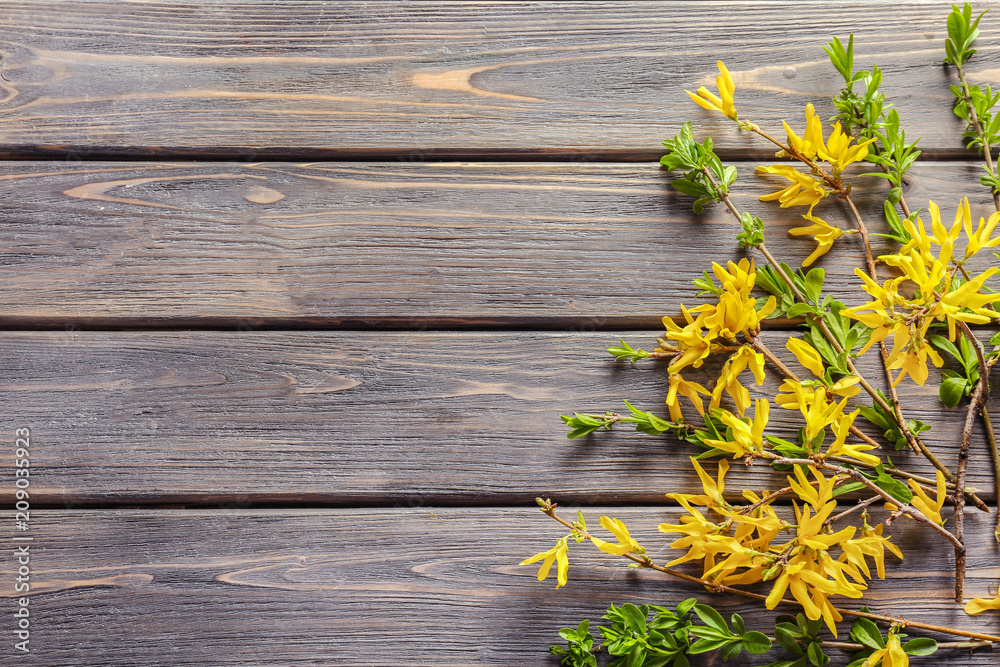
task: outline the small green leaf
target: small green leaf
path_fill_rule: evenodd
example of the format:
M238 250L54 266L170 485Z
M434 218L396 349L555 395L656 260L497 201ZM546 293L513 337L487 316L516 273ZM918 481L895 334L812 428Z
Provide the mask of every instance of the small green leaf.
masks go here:
M811 642L807 648L807 656L811 664L817 667L822 667L830 662L830 658L823 652L818 642Z
M707 625L724 633L728 636L732 636L729 628L722 616L713 607L702 604L695 604L693 608L698 617Z
M938 647L937 643L934 639L928 638L915 638L905 643L902 648L907 654L917 656L926 656L932 654L937 651Z
M878 650L885 647L883 637L878 627L872 620L865 618L858 618L853 622L850 634L851 638L856 642L865 646L873 650Z
M963 377L946 377L942 381L939 391L939 395L941 400L947 407L952 408L956 407L965 395L968 384L968 380Z
M637 634L642 635L646 634L646 617L635 604L625 603L621 608L621 612L624 619L629 628Z
M688 598L679 603L676 607L676 613L678 617L682 617L686 615L697 603L697 598Z
M751 654L760 654L765 653L772 648L772 640L761 632L753 631L744 634L742 640L743 647Z

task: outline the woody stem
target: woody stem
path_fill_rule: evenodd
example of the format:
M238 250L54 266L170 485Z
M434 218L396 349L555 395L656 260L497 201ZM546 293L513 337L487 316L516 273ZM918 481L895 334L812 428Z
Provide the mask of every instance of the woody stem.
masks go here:
M850 610L833 607L837 612L844 616L867 619L901 627L908 627L957 636L967 637L992 642L1000 642L1000 636L991 635L907 620L903 618ZM626 553L624 557L644 567L693 583L701 585L718 592L723 592L761 601L766 600L768 596L717 583L652 563L650 557ZM577 529L570 523L555 514L556 505L548 504L541 509L544 513L571 530L576 530L585 538L590 538L589 533ZM781 598L777 603L799 606L803 606L794 599Z

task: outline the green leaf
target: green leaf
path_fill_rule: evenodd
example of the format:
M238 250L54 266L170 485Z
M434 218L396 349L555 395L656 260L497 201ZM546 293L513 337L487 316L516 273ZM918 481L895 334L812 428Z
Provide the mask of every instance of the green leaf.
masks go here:
M713 607L702 604L695 604L693 608L697 616L708 626L716 629L728 636L732 636L728 626L722 616Z
M805 314L815 312L815 308L812 304L799 302L787 309L787 314L790 318L801 317Z
M742 635L746 632L745 628L745 624L743 618L738 614L734 613L731 617L731 623L732 627L736 634Z
M913 496L912 491L903 483L883 472L875 481L876 485L894 498L904 503L910 504Z
M864 646L873 650L878 650L885 647L883 637L878 627L872 620L865 618L858 618L853 622L850 634L851 638L856 642Z
M831 496L835 498L841 495L861 490L867 487L863 482L852 482L850 483L841 485L835 488Z
M714 640L704 639L698 639L688 650L688 654L692 655L704 653L720 648L734 640L728 639L718 639Z
M676 613L678 617L682 617L686 615L697 603L697 598L688 598L677 604L676 609Z
M815 665L817 667L821 667L829 663L830 659L822 650L818 642L811 642L807 648L807 656L811 664Z
M760 654L765 653L772 648L772 640L761 632L753 631L744 634L742 640L742 644L749 654Z
M956 407L965 395L969 385L967 379L963 377L946 377L942 381L939 391L939 395L941 400L947 407L952 408Z
M621 608L621 614L628 627L637 634L642 635L646 634L646 615L642 613L638 607L630 603L625 603Z
M637 645L628 653L627 667L641 667L646 657L646 649L641 645Z
M825 271L821 268L813 268L806 274L804 282L806 294L813 303L818 303L819 301L825 278Z
M934 639L928 638L915 638L905 643L902 648L907 654L917 656L926 656L932 654L937 651L938 647L937 643Z
M795 655L802 655L804 652L801 645L797 640L805 637L792 623L778 623L775 627L775 638L779 645L786 651Z
M722 647L719 656L722 661L729 661L733 659L741 653L743 649L741 642L730 642Z

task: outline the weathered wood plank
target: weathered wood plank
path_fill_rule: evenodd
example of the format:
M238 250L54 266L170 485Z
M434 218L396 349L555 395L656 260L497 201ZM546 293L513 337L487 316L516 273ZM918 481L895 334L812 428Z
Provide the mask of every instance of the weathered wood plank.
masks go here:
M719 206L701 218L690 213L690 200L669 188L670 175L653 165L565 164L193 164L113 163L57 164L3 163L0 173L10 194L0 205L0 324L8 327L147 326L285 327L318 326L615 328L659 327L661 315L679 313L679 302L696 300L691 280L714 262L740 257L732 219ZM927 163L914 168L910 205L924 208L929 197L939 202L949 217L960 195L970 193L977 215L989 215L993 203L977 181L981 170L972 163ZM777 256L797 266L813 249L812 241L787 236L788 228L801 225L803 209L783 210L756 198L775 186L752 175L751 165L740 165L745 177L733 195L737 205L768 219L768 244ZM826 268L829 286L851 304L861 300L854 268L863 264L859 236L845 236L819 265ZM874 231L882 230L881 179L859 179L856 195ZM815 213L847 228L843 204L832 199L819 204ZM876 238L876 252L890 247Z
M665 415L667 380L662 361L633 365L614 362L603 350L621 336L638 346L653 340L650 332L565 333L487 332L326 332L20 333L0 333L0 390L4 392L3 438L12 440L15 428L32 429L32 502L64 507L164 503L242 507L280 503L353 505L528 504L539 494L564 502L621 502L666 503L665 492L701 488L686 458L701 451L670 436L652 437L627 429L569 441L558 415L624 409L622 399ZM943 409L931 384L922 389L906 381L900 389L907 416L934 424L925 441L950 465L954 465L963 411ZM784 476L736 464L728 477L734 497L745 487L774 489L785 485ZM976 433L968 481L993 496L992 469L981 434ZM801 423L797 412L773 408L768 432L793 439ZM720 364L712 359L688 377L713 386ZM931 469L905 452L889 452L896 463L926 473ZM874 353L861 359L863 372L876 384L881 376ZM764 335L785 356L782 331ZM13 466L13 448L0 449L0 466ZM13 503L13 485L0 486L0 500ZM762 391L774 394L778 382L769 378ZM993 395L993 414L1000 414L1000 397Z
M683 92L714 81L716 59L723 58L735 74L741 116L780 131L781 119L799 119L803 105L812 100L824 117L833 114L829 99L843 84L820 48L833 36L855 32L858 68L877 62L886 72L884 91L900 111L910 137L922 136L924 150L953 155L962 153L961 126L951 111L950 72L941 67L948 3L896 3L873 20L865 3L825 1L771 6L734 2L497 4L405 3L218 2L202 1L163 3L8 1L0 9L0 51L4 55L1 106L5 121L0 151L7 154L72 156L201 155L247 160L340 157L466 158L486 155L531 158L574 155L595 159L650 159L686 118L693 118L727 150L767 154L770 145L738 138L731 124L695 107ZM987 16L970 69L973 81L996 82L1000 58L997 21Z
M694 586L636 570L588 545L571 544L570 585L553 593L554 581L536 582L534 567L515 565L528 555L549 548L562 531L534 509L433 509L381 510L157 511L38 511L31 514L31 659L39 664L91 665L96 655L104 665L219 665L418 664L463 665L556 664L545 654L558 629L590 617L593 626L609 604L653 602L672 605L691 595L710 600L726 613L742 612L751 628L764 630L772 615L732 598L712 596ZM892 538L904 548L905 560L887 559L888 580L873 582L864 602L879 612L902 614L909 618L995 633L1000 630L996 615L969 618L950 602L952 553L918 526L902 520L891 526ZM587 510L594 524L602 512L624 519L658 562L672 557L668 538L655 530L660 521L677 522L677 509L638 510L618 507ZM970 542L968 595L985 597L997 582L996 544L991 538ZM996 664L994 654L953 652L934 656L927 664L982 666ZM969 515L969 534L990 533L989 518ZM0 559L0 576L13 582L14 558ZM835 666L846 664L843 654L834 653ZM843 607L856 607L859 601L843 600ZM763 664L761 659L726 664ZM14 616L5 614L8 633ZM0 596L14 595L8 584Z

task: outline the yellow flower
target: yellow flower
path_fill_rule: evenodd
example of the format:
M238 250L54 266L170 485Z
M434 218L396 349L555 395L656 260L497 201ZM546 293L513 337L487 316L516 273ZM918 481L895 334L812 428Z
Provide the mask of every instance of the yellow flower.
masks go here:
M839 122L834 125L833 131L827 140L825 148L821 143L818 147L818 155L832 166L835 174L839 173L850 164L864 159L869 151L868 146L876 139L870 139L851 147L850 143L854 139L843 131Z
M836 476L827 479L817 468L810 467L811 472L815 479L817 486L813 486L803 470L803 466L794 466L795 478L787 477L792 490L804 501L808 502L817 513L823 506L833 498L832 494L836 480Z
M780 387L780 391L789 393L779 393L775 398L776 403L787 409L799 409L806 422L806 438L810 441L814 438L827 426L841 418L847 400L846 396L840 403L830 401L825 390L821 388L816 389L805 386L801 383L786 379Z
M589 538L602 551L610 554L620 556L630 552L640 554L645 553L645 549L632 538L625 524L620 520L602 516L600 520L600 525L614 535L618 540L619 544L612 544L594 537Z
M730 394L741 417L745 414L746 409L750 404L749 391L739 382L739 377L746 368L750 368L758 385L763 385L764 379L764 359L763 354L755 352L751 347L745 345L730 357L723 367L716 385L711 394L710 408L715 408L719 406L723 390Z
M732 433L732 440L705 440L705 444L732 454L734 458L763 452L763 432L768 420L769 412L769 402L765 399L756 399L754 418L750 424L727 410L719 410L719 417Z
M712 479L693 456L689 458L702 483L704 493L700 495L672 493L665 494L668 498L678 499L682 496L690 503L716 509L724 510L729 507L722 496L725 488L724 478L730 467L726 459L719 459L719 466L718 481Z
M689 365L698 369L711 351L712 342L716 336L710 331L705 331L701 325L704 319L703 313L696 319L691 317L691 311L687 310L682 304L681 309L687 323L682 329L668 316L663 317L662 321L666 329L665 338L678 344L683 353L668 366L668 372L672 374L678 373Z
M674 499L689 513L680 518L681 524L670 524L664 523L659 525L659 531L667 534L678 533L684 535L670 544L673 549L688 549L687 553L666 564L667 567L694 560L703 559L711 560L723 547L718 544L714 544L707 538L722 534L723 529L708 520L701 512L690 505L683 494L673 494Z
M940 525L944 525L945 521L941 516L940 511L944 504L946 497L946 484L944 476L940 470L937 472L936 495L936 499L932 500L921 487L912 480L908 480L909 485L915 494L910 503L933 521Z
M567 543L565 538L561 538L552 549L537 554L521 562L520 565L528 565L543 560L537 575L538 581L544 581L550 573L553 562L558 562L557 573L557 589L565 585L568 580L568 566Z
M874 652L863 662L862 667L875 667L881 660L881 667L908 667L909 663L908 656L903 649L898 638L894 632L891 631L887 637L885 647Z
M799 171L789 165L775 165L771 166L757 166L757 172L782 176L792 183L781 191L759 197L760 201L769 201L778 200L781 208L787 208L792 206L809 205L808 215L811 215L812 210L816 204L831 192L823 186L821 181L808 174Z
M974 598L965 605L964 610L968 615L974 615L984 612L982 611L1000 609L1000 594L996 598L989 600L981 598Z
M789 145L797 152L808 159L812 159L817 156L817 151L823 146L822 129L822 122L815 112L814 106L810 103L805 106L806 128L802 138L798 137L784 121L783 124L787 134Z
M965 260L970 258L983 248L992 248L1000 245L1000 235L991 239L990 236L1000 222L1000 211L991 215L988 221L981 217L977 228L974 233L971 226L971 215L964 219L964 225L968 240L965 253Z
M1000 295L981 294L985 281L999 270L994 266L954 290L949 291L939 299L939 310L931 310L935 315L942 316L947 320L949 327L949 336L951 340L955 341L955 321L961 321L978 324L985 324L991 321L994 316L993 312L984 307L989 304L1000 302ZM968 313L965 309L973 311Z
M899 342L895 343L892 353L889 358L892 362L886 367L892 370L902 370L893 383L895 387L908 373L916 384L923 386L929 374L926 362L929 356L935 366L940 368L944 362L940 355L926 341L922 341L918 348L911 342L904 352L900 353L896 352L901 347Z
M786 348L793 353L800 364L812 372L816 377L823 378L825 371L824 365L820 353L805 340L797 338L789 338L786 344Z
M682 418L678 398L678 394L685 396L689 399L701 415L705 415L703 401L698 394L711 395L709 391L699 383L684 380L680 374L669 374L669 390L666 402L670 412L671 420L676 422Z
M818 245L802 264L803 267L809 267L816 259L825 254L832 246L834 241L846 232L841 229L830 225L818 217L806 214L803 218L814 224L806 226L789 229L789 234L795 236L812 235Z
M827 449L825 456L843 456L853 458L859 461L873 465L878 465L882 461L876 456L864 452L875 449L875 445L863 444L846 444L846 438L860 410L856 410L849 414L841 414L834 422L834 429L835 440Z
M862 537L855 539L847 540L839 544L843 552L839 560L848 561L861 568L868 577L872 576L865 560L866 555L872 557L875 562L879 578L885 579L885 571L884 560L886 547L898 558L903 559L903 555L897 546L890 542L890 537L883 537L883 524L878 524L874 529L865 522L862 528Z
M716 80L721 99L703 86L698 88L697 94L685 91L697 105L711 111L719 111L732 120L738 120L733 97L735 90L734 82L728 70L721 60L717 62L720 73Z

